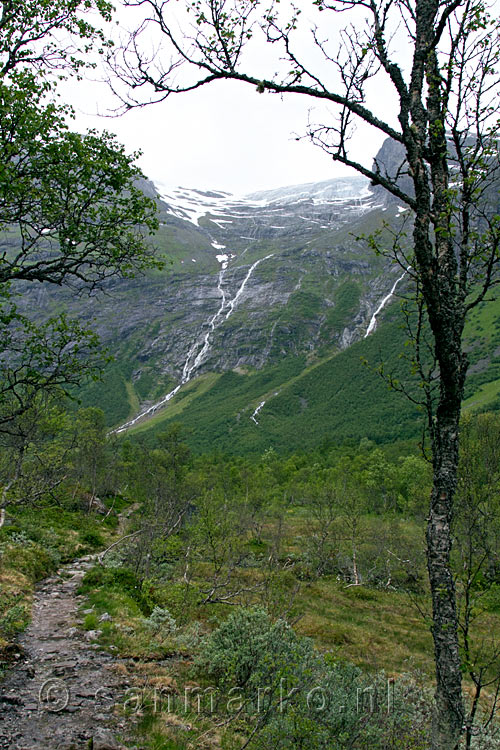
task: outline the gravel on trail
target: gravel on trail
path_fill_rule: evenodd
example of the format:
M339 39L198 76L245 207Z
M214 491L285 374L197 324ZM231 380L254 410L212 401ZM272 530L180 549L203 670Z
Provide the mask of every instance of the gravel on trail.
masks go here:
M18 640L17 660L0 686L0 750L121 750L120 736L126 734L130 721L115 706L125 700L130 683L127 677L127 670L116 668L117 664L126 662L103 650L95 642L98 632L81 630L77 625L79 617L78 610L84 598L76 593L85 572L95 564L95 556L86 556L60 569L58 573L42 582L34 596L31 624Z

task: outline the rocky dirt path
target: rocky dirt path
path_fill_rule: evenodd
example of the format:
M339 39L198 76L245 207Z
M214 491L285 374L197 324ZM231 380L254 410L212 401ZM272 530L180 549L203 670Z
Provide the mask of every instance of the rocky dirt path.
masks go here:
M79 606L83 598L76 593L85 572L95 564L95 556L87 556L63 568L39 586L34 598L31 624L20 638L18 662L0 686L0 750L23 750L117 750L123 746L116 739L126 732L126 720L114 710L114 705L122 701L130 683L117 666L122 661L103 651L92 641L95 633L83 631L77 627Z

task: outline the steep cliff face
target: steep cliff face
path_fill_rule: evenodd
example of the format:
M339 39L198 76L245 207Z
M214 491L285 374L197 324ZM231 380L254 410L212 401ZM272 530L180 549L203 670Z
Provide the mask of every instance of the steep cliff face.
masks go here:
M408 351L398 305L390 305L398 291L407 291L409 280L400 267L389 259L393 233L403 226L407 236L411 238L411 221L407 210L381 188L358 176L255 193L241 199L223 192L169 187L144 180L142 190L157 199L161 226L153 243L166 258L165 268L134 279L110 281L103 294L90 298L45 286L25 285L24 307L42 317L65 306L70 314L92 325L115 358L105 371L103 381L87 385L78 395L84 405L102 406L109 425L117 431L146 432L151 436L170 421L180 419L191 429L193 444L200 450L212 449L261 451L271 446L281 449L293 449L325 439L356 439L365 435L381 440L413 436L418 428L418 414L405 402L398 401L362 362L384 363L399 381L408 377L400 352ZM473 361L467 400L474 406L477 392L485 383L495 385L479 397L481 404L500 395L500 373L496 364L500 336L490 340L490 321L479 317L472 326L467 344ZM408 187L401 148L388 140L375 158L380 171L397 176ZM379 246L390 251L377 256L364 238L377 231ZM498 192L492 192L491 203L498 202Z
M359 176L256 193L241 199L224 193L181 189L170 190L161 184L144 183L145 192L157 195L161 227L154 244L168 257L165 270L131 280L109 282L106 293L94 298L76 299L66 293L39 287L37 308L47 311L64 301L70 312L91 323L116 358L102 386L94 386L84 394L84 401L100 403L107 410L110 424L117 424L145 411L180 386L207 372L256 371L294 355L312 362L352 345L366 334L373 315L401 273L387 258L375 256L362 238L387 221L398 222L402 210Z
M226 194L179 190L168 192L159 184L164 248L172 255L173 265L163 275L116 284L112 300L103 300L97 310L97 324L104 341L121 342L136 361L131 380L138 385L142 401L158 396L157 383L179 383L208 371L224 371L239 368L260 368L289 355L318 355L345 348L365 335L374 312L392 287L399 270L383 257L375 257L360 236L374 230L384 220L396 221L401 210L372 191L364 178L349 178L264 192L240 200ZM150 392L140 386L140 381L151 383Z
M199 371L249 366L259 368L286 355L344 347L363 336L381 297L392 286L392 273L398 271L385 259L376 257L359 236L373 230L385 218L393 219L401 212L375 196L363 178L351 178L258 193L239 201L227 195L215 194L200 197L192 190L163 195L171 213L195 221L207 238L208 252L217 257L221 266L218 274L198 275L192 265L188 279L171 278L168 283L174 287L170 292L170 316L180 313L182 295L186 303L176 325L170 317L161 328L162 335L156 351L164 366L178 372L182 361L182 346L173 352L173 340L182 334L185 354L216 315L210 335L210 346L199 362Z

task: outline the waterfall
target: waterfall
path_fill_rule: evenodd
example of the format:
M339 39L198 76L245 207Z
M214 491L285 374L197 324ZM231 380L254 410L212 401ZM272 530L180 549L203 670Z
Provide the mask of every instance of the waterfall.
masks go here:
M382 300L373 314L370 320L368 327L364 336L365 338L371 334L375 328L377 323L377 317L383 309L387 304L393 295L398 285L403 279L410 268L410 265L405 272L395 281L390 291Z
M250 418L252 420L253 420L256 425L260 424L259 423L256 418L259 413L263 407L265 405L266 401L262 401L256 408Z
M226 319L228 319L232 313L236 305L238 300L242 293L248 281L256 267L262 262L272 257L274 254L269 254L263 258L258 260L251 266L244 279L241 285L233 299L229 303L229 308L226 314Z
M222 285L229 262L229 256L225 255L217 256L221 263L221 269L218 275L217 289L221 298L221 302L217 311L208 321L208 331L200 338L196 339L187 354L184 364L180 383L160 400L141 412L137 416L111 431L111 434L118 434L128 429L146 416L153 414L175 396L181 387L192 379L193 375L201 365L210 347L210 341L211 335L223 320L227 320L233 312L251 276L258 265L265 260L271 258L274 254L270 254L253 263L249 269L233 298L227 304L227 296ZM256 413L263 407L263 403Z

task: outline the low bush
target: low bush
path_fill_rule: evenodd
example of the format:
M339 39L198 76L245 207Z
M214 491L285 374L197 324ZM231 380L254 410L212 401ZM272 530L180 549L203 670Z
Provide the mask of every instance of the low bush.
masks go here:
M154 606L147 594L143 590L141 582L133 570L126 567L114 567L108 568L100 566L96 566L86 573L78 590L82 594L87 594L95 591L101 588L108 589L128 594L139 606L144 615L149 616Z
M291 626L283 620L272 621L263 609L251 608L236 611L203 641L196 664L199 670L217 689L218 708L221 713L237 710L245 716L253 734L249 747L282 750L340 750L347 747L353 750L400 748L407 750L424 750L428 747L431 703L429 695L412 679L405 677L394 681L381 672L373 676L365 674L354 665L336 660L330 654L322 655L315 651L310 640L296 635Z

